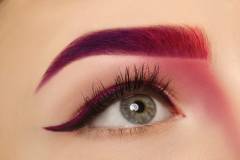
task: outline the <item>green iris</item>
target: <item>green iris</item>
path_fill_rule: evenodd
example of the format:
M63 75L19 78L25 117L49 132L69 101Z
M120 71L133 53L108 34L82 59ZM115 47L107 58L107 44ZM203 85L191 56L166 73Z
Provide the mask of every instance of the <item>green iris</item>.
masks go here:
M144 95L138 94L140 95L135 95L128 97L123 98L120 103L120 110L123 117L130 122L134 124L146 124L148 123L155 117L156 113L156 106L154 102L151 97Z

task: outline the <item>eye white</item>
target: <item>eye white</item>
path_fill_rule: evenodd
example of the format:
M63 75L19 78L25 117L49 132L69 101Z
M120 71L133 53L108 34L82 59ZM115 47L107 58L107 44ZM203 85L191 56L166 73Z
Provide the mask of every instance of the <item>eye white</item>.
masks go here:
M103 128L120 128L135 127L141 125L139 124L134 124L125 119L120 111L120 101L117 101L111 105L102 113L95 118L90 125L92 126L90 127ZM171 117L172 115L171 111L170 110L166 104L162 103L155 99L156 98L151 97L153 100L156 106L156 113L153 119L147 124L150 124L156 122L160 122L165 120ZM137 109L137 106L133 104L130 109L133 110Z

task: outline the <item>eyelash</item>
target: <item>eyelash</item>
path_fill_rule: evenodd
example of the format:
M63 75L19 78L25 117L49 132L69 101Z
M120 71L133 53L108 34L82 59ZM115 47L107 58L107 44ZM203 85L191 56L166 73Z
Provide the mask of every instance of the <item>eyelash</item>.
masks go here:
M89 97L84 97L84 105L80 107L80 109L76 112L76 116L71 120L65 123L58 126L52 126L44 128L51 131L58 131L62 132L67 131L72 131L79 130L84 128L88 128L88 132L92 129L87 127L90 122L98 115L103 112L106 108L116 100L117 100L134 92L139 91L156 94L160 95L163 99L165 101L171 106L170 111L174 114L178 116L179 112L174 105L169 97L175 97L169 95L170 91L169 87L170 81L165 79L166 78L159 79L159 66L155 65L152 70L149 66L143 64L139 67L135 66L137 65L132 66L133 70L129 69L132 67L126 67L124 73L121 72L116 76L114 85L112 87L106 88L104 86L101 82L97 85L93 85L92 90L92 95ZM108 129L110 128L104 129L97 129L100 131L107 131L114 134L119 133L124 134L125 132L131 134L134 132L144 131L145 129L141 127L128 128Z
M77 130L76 135L81 135L82 133L91 139L94 138L98 137L103 138L108 138L115 137L119 138L120 137L124 137L139 136L147 134L156 133L159 131L161 132L170 129L173 123L178 117L176 117L163 123L159 126L159 123L154 123L150 125L146 125L129 128L94 128L94 129L87 127L81 128Z

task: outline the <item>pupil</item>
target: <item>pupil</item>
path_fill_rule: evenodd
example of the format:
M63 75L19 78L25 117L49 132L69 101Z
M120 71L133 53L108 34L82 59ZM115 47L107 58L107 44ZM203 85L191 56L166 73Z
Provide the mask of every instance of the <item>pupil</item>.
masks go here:
M142 113L145 109L145 104L143 102L139 101L134 101L134 103L138 105L138 110L135 111L138 113Z

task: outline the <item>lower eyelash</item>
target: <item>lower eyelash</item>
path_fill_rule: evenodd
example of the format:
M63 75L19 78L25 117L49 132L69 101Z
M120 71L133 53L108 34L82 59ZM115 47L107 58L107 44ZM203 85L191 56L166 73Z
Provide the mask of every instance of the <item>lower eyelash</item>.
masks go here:
M86 133L85 135L93 137L98 137L96 136L105 137L120 137L124 136L124 137L128 136L132 136L142 134L146 132L151 126L138 126L140 127L123 128L97 128L85 127L78 130L77 132L81 134L82 133Z
M175 123L174 122L182 117L180 114L179 116L175 116L175 117L170 119L163 122L158 122L146 125L140 125L135 127L123 128L94 128L86 126L86 127L81 128L75 132L78 136L78 134L82 134L88 137L90 138L88 139L99 138L125 138L130 137L130 138L134 136L135 137L139 137L143 136L147 134L162 134L165 132L166 132L173 127Z

